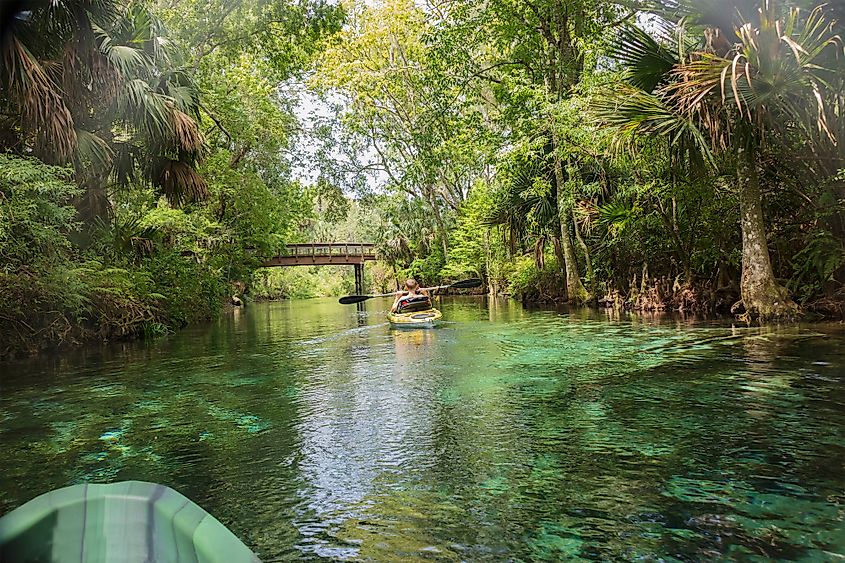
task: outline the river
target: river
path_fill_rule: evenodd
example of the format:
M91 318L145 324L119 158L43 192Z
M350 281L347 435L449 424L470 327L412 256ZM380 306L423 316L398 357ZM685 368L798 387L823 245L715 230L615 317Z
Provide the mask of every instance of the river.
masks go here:
M791 559L825 561L845 558L845 333L841 324L760 329L723 321L700 322L671 316L614 315L592 310L528 310L513 301L443 298L444 324L432 330L392 331L385 321L386 300L370 300L363 312L327 299L251 305L206 326L195 326L157 340L88 348L60 356L0 364L0 515L45 491L75 483L138 479L170 485L210 511L265 560L474 561Z

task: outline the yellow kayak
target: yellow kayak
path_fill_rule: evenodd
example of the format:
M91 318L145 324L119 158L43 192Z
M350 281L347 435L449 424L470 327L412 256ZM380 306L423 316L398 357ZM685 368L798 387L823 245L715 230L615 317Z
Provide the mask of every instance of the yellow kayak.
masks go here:
M442 318L442 313L434 308L425 310L405 313L388 313L388 320L394 328L428 328L433 327L436 322Z

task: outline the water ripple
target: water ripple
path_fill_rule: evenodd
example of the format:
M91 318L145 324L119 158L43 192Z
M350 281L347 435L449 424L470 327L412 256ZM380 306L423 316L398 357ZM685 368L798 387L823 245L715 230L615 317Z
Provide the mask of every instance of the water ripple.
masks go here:
M825 561L845 557L845 343L841 329L820 327L752 328L714 322L696 324L672 317L630 315L618 318L584 310L529 311L512 302L445 298L440 305L448 322L439 330L393 332L383 320L387 302L373 301L360 313L327 300L253 306L210 327L195 327L150 344L122 344L61 359L0 365L0 437L0 513L46 490L76 482L143 479L171 485L201 504L268 560L475 561L798 559Z

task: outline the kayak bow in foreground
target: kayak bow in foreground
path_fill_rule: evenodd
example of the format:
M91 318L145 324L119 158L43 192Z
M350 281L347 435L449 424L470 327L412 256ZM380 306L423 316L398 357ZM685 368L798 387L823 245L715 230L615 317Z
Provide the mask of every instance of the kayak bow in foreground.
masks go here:
M109 484L80 484L45 493L0 518L0 560L5 562L28 561L70 562L121 561L129 562L164 561L206 563L250 563L259 561L256 555L222 524L200 507L181 494L163 485L137 481L128 481Z

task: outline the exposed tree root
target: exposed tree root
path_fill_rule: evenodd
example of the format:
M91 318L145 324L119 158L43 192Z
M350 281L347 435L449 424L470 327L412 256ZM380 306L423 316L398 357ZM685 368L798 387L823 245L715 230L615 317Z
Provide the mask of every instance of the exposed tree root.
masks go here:
M845 321L845 286L827 296L808 302L803 305L803 309L808 315L818 318L837 319L835 320Z
M797 319L800 315L800 310L797 304L790 298L787 290L773 281L762 286L750 288L746 285L743 289L743 294L740 302L745 311L743 317L747 319L758 319L762 321L770 321L784 320L789 321ZM732 310L737 307L736 303Z

